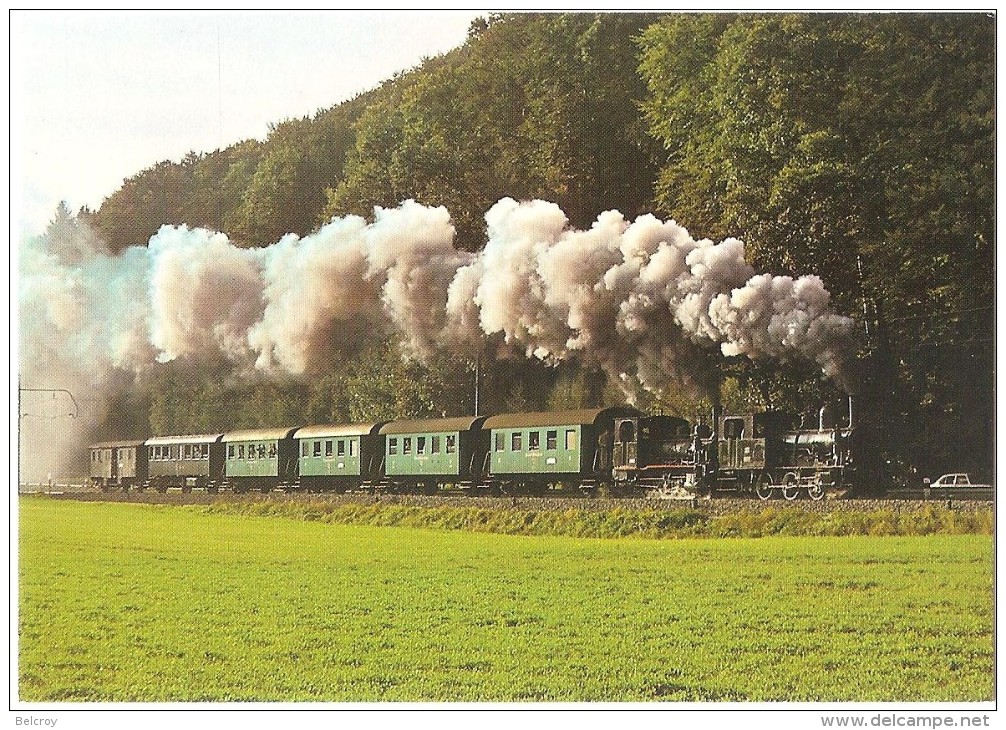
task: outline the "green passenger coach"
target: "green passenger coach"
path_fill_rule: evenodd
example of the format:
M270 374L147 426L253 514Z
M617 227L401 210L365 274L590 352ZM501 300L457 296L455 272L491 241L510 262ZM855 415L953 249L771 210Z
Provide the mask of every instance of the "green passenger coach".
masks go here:
M300 485L310 491L331 489L339 491L360 487L369 488L379 481L384 454L378 432L384 421L343 425L325 425L300 428L294 435L298 456Z
M610 454L614 421L616 417L637 411L624 407L536 413L502 414L488 418L482 428L489 433L488 470L492 482L507 491L514 489L542 490L553 484L568 487L593 488L611 476Z
M175 487L189 492L194 488L204 488L215 492L224 478L223 450L221 442L222 434L201 434L196 435L151 437L145 441L148 454L148 485L162 492Z
M225 477L234 490L240 492L256 489L268 491L277 486L290 486L296 477L296 455L294 442L291 438L294 428L234 431L223 435L222 442L225 446Z
M485 452L485 434L479 429L486 417L461 417L392 422L382 426L379 432L384 438L385 477L388 488L417 485L429 492L435 491L438 485L449 484L464 487L479 486L482 476L481 454Z

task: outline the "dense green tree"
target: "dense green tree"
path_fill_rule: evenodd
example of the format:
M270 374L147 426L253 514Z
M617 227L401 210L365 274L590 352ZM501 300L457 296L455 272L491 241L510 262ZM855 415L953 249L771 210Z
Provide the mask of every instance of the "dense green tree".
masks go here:
M498 16L477 31L465 47L401 79L394 90L369 108L358 122L356 148L350 153L343 181L330 192L326 215L353 213L368 215L374 205L393 206L410 197L428 205L444 205L452 212L460 246L473 251L484 243L484 213L501 197L550 199L562 206L575 226L586 227L601 211L616 207L631 215L643 208L651 187L654 146L644 133L636 105L646 92L637 71L632 38L649 21L645 15L529 15Z
M471 391L467 387L467 366L463 363L451 363L445 359L439 362L425 364L405 360L393 344L386 342L372 345L353 359L345 379L350 421L371 421L464 415L474 412Z
M286 121L272 128L264 153L244 192L241 206L233 216L237 222L236 237L252 245L270 245L288 232L303 236L317 228L326 199L325 191L340 180L346 155L355 140L352 125L362 106L362 102L354 100L309 118Z

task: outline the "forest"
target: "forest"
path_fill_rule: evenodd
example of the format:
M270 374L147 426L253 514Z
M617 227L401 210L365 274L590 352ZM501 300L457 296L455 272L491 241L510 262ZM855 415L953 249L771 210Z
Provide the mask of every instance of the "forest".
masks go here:
M377 88L306 118L277 121L264 141L254 140L157 164L132 176L96 210L59 211L49 233L71 222L87 224L113 253L144 245L165 223L224 232L239 248L265 248L291 233L304 237L339 215L374 216L374 206L392 208L409 199L450 210L458 250L475 253L486 245L486 212L502 197L558 203L575 229L588 229L602 212L617 209L630 221L645 213L676 221L697 239L741 238L747 259L759 271L788 276L817 275L831 293L833 309L857 320L856 414L877 438L876 458L897 475L964 469L990 478L994 459L995 17L980 13L648 14L562 14L491 14L472 23L463 46L389 78ZM202 432L232 428L472 413L478 369L481 413L622 403L623 395L598 369L571 360L556 366L529 359L405 359L389 337L353 354L335 352L321 370L278 378L241 378L222 364L179 358L151 366L138 383L122 388L105 429L110 437ZM841 411L847 395L808 363L752 360L742 356L713 358L718 392L700 399L682 391L643 398L641 408L706 418L715 399L725 408L799 408L830 401Z

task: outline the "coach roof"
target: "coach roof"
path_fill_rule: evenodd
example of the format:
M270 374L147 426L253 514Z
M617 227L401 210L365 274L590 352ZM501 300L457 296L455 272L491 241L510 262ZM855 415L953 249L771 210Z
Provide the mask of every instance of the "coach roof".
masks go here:
M306 426L297 430L294 435L295 439L312 438L339 437L371 435L377 434L379 428L387 422L366 422L367 423L319 425Z
M623 416L637 416L642 414L637 410L630 407L611 407L607 408L586 409L554 412L521 413L501 414L487 418L483 426L484 430L514 428L528 428L558 426L584 425L593 424L601 418L613 418Z
M439 433L437 432L465 431L477 429L486 417L478 417L466 416L462 417L401 421L394 421L386 424L380 429L379 434Z
M143 445L147 442L143 440L126 440L122 441L113 441L97 443L90 446L91 449L123 448L134 447Z
M286 439L292 434L296 427L287 427L283 428L251 429L230 432L223 434L222 442L257 441L276 441Z
M190 444L213 443L218 442L223 434L200 434L196 435L168 436L151 437L144 442L147 446L161 445Z

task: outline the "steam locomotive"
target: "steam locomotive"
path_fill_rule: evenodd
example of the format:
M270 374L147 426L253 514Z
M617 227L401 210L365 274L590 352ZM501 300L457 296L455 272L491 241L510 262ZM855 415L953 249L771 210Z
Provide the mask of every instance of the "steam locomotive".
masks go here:
M191 489L246 491L345 491L354 490L425 493L454 488L474 493L539 494L556 490L673 496L703 496L721 493L751 494L761 499L806 497L817 500L848 488L853 474L853 428L850 405L848 424L825 426L823 408L816 428L809 428L789 414L771 411L733 415L714 414L712 426L665 415L646 415L631 407L332 425L315 425L97 443L91 447L90 482L101 490Z

